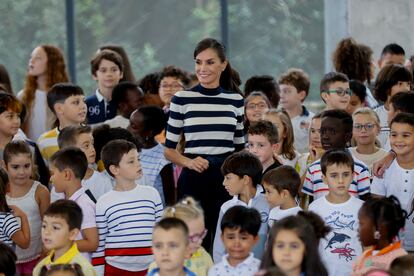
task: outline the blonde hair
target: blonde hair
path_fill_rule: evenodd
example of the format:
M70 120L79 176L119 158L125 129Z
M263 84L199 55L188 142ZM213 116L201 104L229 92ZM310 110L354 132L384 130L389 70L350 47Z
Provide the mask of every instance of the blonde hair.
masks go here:
M285 136L287 137L283 138L279 133L281 139L283 139L283 143L280 154L290 160L293 160L296 156L294 145L294 136L293 127L289 116L286 112L286 111L275 109L270 109L263 115L274 115L278 116L282 123L284 128Z
M354 111L354 112L352 115L353 120L354 120L356 115L368 115L374 120L376 125L379 127L380 127L380 120L376 112L371 109L372 108L366 107L361 107Z
M184 220L191 219L193 219L204 218L204 214L203 210L195 200L191 197L186 197L177 203L173 206L167 207L164 211L163 218L173 217Z

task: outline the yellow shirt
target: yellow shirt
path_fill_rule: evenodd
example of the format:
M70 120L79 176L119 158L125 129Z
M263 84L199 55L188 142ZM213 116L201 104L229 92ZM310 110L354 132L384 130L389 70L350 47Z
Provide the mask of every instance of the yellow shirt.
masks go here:
M81 255L77 248L76 242L75 244L74 242L70 249L64 254L60 257L54 261L52 261L54 254L54 249L50 254L37 264L33 271L33 276L37 276L40 274L41 268L45 265L67 264L71 264L76 263L80 265L85 276L96 276L97 274L93 267L86 258Z
M37 142L40 151L43 158L47 164L52 155L59 150L57 139L59 132L58 128L57 127L47 132L42 134L39 138Z

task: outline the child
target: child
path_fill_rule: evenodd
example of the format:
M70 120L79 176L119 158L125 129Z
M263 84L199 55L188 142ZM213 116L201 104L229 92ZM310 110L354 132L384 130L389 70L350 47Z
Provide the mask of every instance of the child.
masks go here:
M276 222L287 216L295 215L302 209L296 204L296 199L301 182L300 176L295 169L289 166L284 165L269 171L263 176L262 182L265 192L265 197L271 209L269 215L268 223L270 228Z
M389 108L389 102L392 96L400 92L405 92L409 91L412 78L410 71L401 65L391 65L384 66L378 74L375 84L374 92L375 98L384 104L373 110L377 113L380 120L381 131L378 138L382 146L385 145L386 139L389 135L390 130L387 121L387 111Z
M299 215L286 217L274 224L270 232L268 241L265 252L260 265L260 269L268 269L275 266L282 270L285 274L294 276L307 275L328 276L328 273L321 259L318 249L319 240L329 232L330 228L326 226L319 216L311 212L307 213L299 212Z
M81 267L79 264L75 263L73 264L59 264L48 266L43 266L40 272L39 276L61 276L62 274L65 276L86 276L83 272Z
M5 244L0 242L0 275L7 276L14 276L16 273L16 266L15 264L17 260L17 256L11 248Z
M189 229L190 251L190 258L185 261L184 265L198 276L206 276L210 267L214 265L211 257L201 245L203 240L207 234L207 229L205 228L204 215L202 208L197 204L193 198L187 197L171 207L167 207L164 212L163 218L169 218L171 217L183 220ZM156 263L154 261L149 267L149 272L156 267Z
M30 228L28 220L26 215L21 209L14 205L10 206L7 203L6 199L7 185L9 181L6 171L2 168L0 168L0 242L14 249L14 244L15 244L23 249L29 248L30 242ZM18 216L20 219L20 226L17 218Z
M349 83L350 88L352 92L349 103L346 109L346 110L351 116L354 112L354 111L360 108L365 106L366 99L367 95L367 91L365 85L359 81L357 80L350 80Z
M140 155L140 160L143 172L151 186L153 186L159 193L162 199L163 205L170 205L176 202L173 168L172 164L164 156L164 147L155 140L155 136L161 133L165 127L167 119L162 109L156 106L143 106L132 113L130 120L130 124L129 131L142 143L142 147Z
M310 121L314 114L306 109L306 108L303 104L309 92L310 84L309 76L301 69L291 68L280 76L279 80L280 90L280 105L288 114L291 120L295 139L294 144L295 147L301 154L307 150L307 143L309 135L309 127Z
M112 92L115 87L123 77L123 62L121 56L117 53L111 50L102 50L97 53L90 62L91 68L91 72L93 79L97 81L98 87L93 95L86 98L86 102L88 111L87 118L89 124L96 124L114 118L116 115L116 106L111 102L112 98Z
M134 83L130 82L121 82L115 86L112 92L112 97L111 104L117 106L118 115L111 119L105 121L104 123L112 127L121 127L126 129L129 125L129 120L132 112L138 108L143 105L144 94L141 88Z
M94 199L92 201L96 202L102 195L109 191L113 189L111 182L104 174L97 171L92 167L95 165L96 154L94 146L94 141L91 128L88 126L68 126L62 130L59 134L58 139L58 144L60 149L62 149L73 146L83 151L87 159L88 163L87 170L83 179L82 180L82 186L86 191L89 190Z
M266 75L256 75L251 77L245 82L244 89L244 94L247 98L251 93L255 91L259 91L265 94L269 100L271 104L271 108L277 108L279 104L280 98L280 88L277 81L272 76Z
M43 266L49 266L57 264L74 264L76 263L80 265L84 274L89 276L98 275L87 259L80 254L75 241L80 231L82 220L82 210L75 201L61 199L53 203L52 203L46 211L43 218L41 234L44 248L51 251L48 256L37 264L33 271L33 276L39 276Z
M396 156L390 166L385 172L382 178L374 177L371 187L371 193L379 196L383 196L387 197L393 195L398 198L401 204L402 208L410 214L406 221L403 243L404 248L408 251L414 251L414 224L412 220L412 216L413 188L412 181L414 173L414 114L400 113L394 117L394 118L391 122L390 142L392 150L395 152Z
M319 215L332 230L321 242L319 249L321 255L328 269L330 275L349 275L352 270L352 262L362 253L362 249L358 239L358 211L362 205L363 201L349 194L349 189L353 180L354 168L354 161L351 155L347 151L341 150L330 150L324 153L320 160L323 180L328 186L329 190L328 194L312 202L309 206L309 211L312 211Z
M142 176L142 172L138 158L138 153L136 147L133 143L123 140L113 140L103 147L101 157L108 173L116 179L116 183L114 189L99 198L96 207L96 217L99 233L99 247L93 255L92 263L98 270L99 275L122 275L122 273L134 272L134 275L146 275L146 270L153 259L151 251L151 244L152 228L161 216L163 208L159 194L153 187L138 185L134 181Z
M247 96L244 101L245 111L245 130L249 130L248 129L252 123L254 123L263 118L264 113L268 111L271 107L270 101L268 99L266 95L262 92L258 91L254 91Z
M255 257L260 258L263 252L264 245L266 238L268 227L267 223L269 211L269 206L264 197L262 185L260 185L262 173L262 166L258 158L249 152L243 151L231 154L224 162L221 169L224 178L223 185L232 198L226 202L221 206L215 235L213 251L213 259L215 263L219 262L225 253L225 246L222 239L220 238L222 234L220 225L223 216L229 208L238 205L256 209L260 213L262 223L258 234L259 241L253 250Z
M267 120L273 123L276 127L278 131L279 141L279 150L277 153L277 157L281 160L281 164L288 165L295 167L297 161L300 155L295 149L294 144L295 139L292 124L288 115L285 111L279 111L275 109L272 109L264 114L264 120Z
M234 276L238 275L249 276L253 276L258 269L260 261L256 259L251 251L254 246L258 241L259 237L258 233L261 226L261 216L257 210L253 208L249 208L242 206L233 206L226 211L220 223L220 235L227 254L221 257L209 271L208 276L214 276L229 275Z
M259 120L259 121L250 126L248 130L248 148L249 152L255 155L260 161L262 165L263 169L263 176L267 171L276 168L282 165L278 160L274 158L274 153L277 153L279 149L279 142L277 129L271 122L263 120Z
M3 156L4 166L7 172L9 181L9 190L6 197L9 205L18 205L27 216L29 222L30 232L30 245L28 249L22 249L17 247L15 251L18 257L17 266L18 272L22 275L31 275L34 267L37 263L42 252L41 231L41 218L48 207L50 203L50 195L48 189L40 183L31 179L33 169L32 158L32 154L28 145L22 141L13 141L6 145Z
M404 256L396 258L391 264L391 266L389 272L391 276L406 276L413 275L414 273L414 255L410 254Z
M66 199L76 202L81 208L83 215L83 220L76 239L77 246L80 252L86 252L83 254L89 261L91 257L91 252L93 252L97 249L99 237L95 220L95 204L85 191L81 184L81 181L84 177L88 166L86 156L79 148L69 147L57 151L50 159L51 180L57 193L63 193Z
M57 140L60 130L71 125L79 125L85 121L87 112L86 108L85 99L83 91L79 86L68 83L59 83L52 86L47 95L47 100L48 106L56 116L57 120L53 129L41 135L38 140L38 145L45 162L48 162L51 156L59 149Z
M368 166L370 172L372 172L373 163L378 160L381 159L387 155L387 151L377 146L376 143L377 142L376 138L379 133L380 129L380 124L378 116L373 110L367 107L357 109L352 115L353 121L353 137L357 146L349 149L352 155L356 157Z
M404 65L405 63L405 52L403 48L399 45L395 43L392 43L385 46L382 51L380 59L378 62L378 64L380 68L381 69L386 66L391 64L395 64Z
M345 110L348 106L352 92L349 86L349 79L345 74L336 72L330 72L325 74L320 83L320 95L322 99L326 104L325 110L338 109Z
M190 80L185 72L179 68L174 66L168 66L163 68L160 75L160 81L158 91L159 96L164 106L163 109L166 114L168 112L172 97L179 91L184 90L188 87Z
M353 125L352 117L345 110L325 110L321 116L321 143L324 150L338 149L339 150L346 150L346 145L351 141ZM328 188L327 183L324 183L321 170L321 164L320 160L317 160L308 167L302 190L302 192L313 197L314 200L320 198L328 193ZM352 156L354 160L354 170L355 172L352 183L349 188L349 193L355 196L364 197L368 196L370 189L370 175L369 170L363 162Z
M158 267L150 271L147 275L150 276L155 276L157 275L162 276L177 275L196 276L196 274L184 266L185 259L189 257L190 248L189 243L189 231L187 225L182 220L175 218L164 218L155 224L152 237L152 249L155 261Z
M389 198L374 198L370 199L364 203L359 212L359 237L361 242L364 247L371 247L360 256L353 267L353 275L361 275L366 273L371 270L378 269L388 270L391 264L394 259L407 254L405 250L401 248L401 242L397 241L400 230L404 227L407 214L402 208L397 198L391 195Z

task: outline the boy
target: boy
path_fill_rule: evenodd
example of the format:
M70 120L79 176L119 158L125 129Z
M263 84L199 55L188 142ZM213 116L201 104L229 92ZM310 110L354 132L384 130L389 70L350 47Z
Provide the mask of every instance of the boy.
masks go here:
M219 262L224 254L226 253L223 241L220 237L222 233L221 231L220 224L223 216L229 208L238 205L256 209L260 212L262 222L259 232L259 242L253 250L255 257L260 258L262 256L268 228L267 224L269 211L269 206L263 194L263 189L260 184L262 173L262 166L258 158L249 152L243 151L231 154L224 162L221 169L224 178L223 185L228 192L233 198L224 203L220 209L218 221L214 240L213 253L213 259L215 263Z
M412 210L414 186L413 187L414 167L414 115L406 113L398 113L391 122L390 143L392 149L395 153L396 157L384 174L382 178L374 177L371 188L371 193L380 196L388 197L392 195L396 196L399 200L402 207L411 215L406 219L405 231L403 241L404 248L408 251L414 251L414 225L412 219Z
M319 215L332 230L327 235L325 239L321 239L320 243L319 250L330 275L341 276L350 275L352 268L352 264L362 253L362 248L358 238L358 230L359 226L358 217L358 212L364 201L350 195L348 191L353 180L354 168L354 162L352 157L346 150L329 150L321 157L321 168L323 176L323 181L329 186L329 191L327 195L316 200L309 205L309 211L312 211Z
M153 276L157 275L162 276L178 275L195 276L197 275L184 266L184 261L190 257L189 236L189 231L187 225L182 220L175 218L164 218L155 224L152 237L152 249L155 261L158 267L152 270L148 273L148 276Z
M274 154L278 152L279 146L279 139L277 129L275 125L269 121L261 120L249 126L248 133L248 151L257 157L260 161L262 165L263 169L263 175L268 171L272 169L276 168L282 165L278 160L274 158Z
M395 43L392 43L385 46L382 51L380 60L378 62L379 68L381 69L385 66L391 64L397 64L404 65L405 63L405 52L403 48L399 45Z
M112 92L112 97L111 104L117 105L118 115L111 119L105 121L104 124L108 124L111 128L121 127L126 129L129 125L129 120L132 112L138 108L143 105L144 94L141 88L134 83L130 82L121 82L115 86Z
M100 275L108 276L134 272L134 275L146 275L147 269L153 259L151 247L152 228L162 215L163 209L159 194L153 187L138 185L134 181L142 176L142 172L136 147L133 143L118 139L110 142L103 147L101 157L107 171L116 181L114 189L99 198L96 207L96 219L98 227L100 240L98 249L93 255L92 263Z
M63 193L66 199L76 202L81 208L83 215L82 224L76 238L77 248L82 252L86 252L83 254L89 261L91 258L91 252L93 252L97 249L99 238L95 220L95 204L87 194L85 190L81 185L81 181L85 174L88 165L85 154L79 149L70 147L58 151L51 157L50 162L51 177L50 181L52 182L57 193Z
M79 86L68 83L59 83L52 86L52 87L47 94L47 102L50 109L57 117L56 127L53 129L41 135L38 140L38 145L44 160L47 163L52 155L59 150L57 140L60 130L71 125L79 125L85 121L87 112L83 90Z
M258 242L259 238L258 233L261 226L261 217L259 213L256 209L242 206L234 206L227 210L222 219L220 225L221 233L221 239L227 253L219 260L215 261L216 264L210 269L208 275L213 276L229 275L232 276L253 276L258 270L260 260L256 259L251 252L254 245Z
M352 93L349 87L349 79L345 74L336 72L330 72L325 74L320 83L320 95L322 99L326 104L325 110L338 109L345 110L349 103L350 97Z
M90 63L91 65L91 72L93 79L97 81L98 87L94 95L87 97L86 101L88 112L87 116L89 124L96 124L115 117L116 115L116 106L111 102L112 98L112 92L115 87L123 77L123 62L121 56L117 53L111 50L102 50L96 54Z
M349 83L350 88L352 92L350 99L350 101L346 110L351 116L357 109L365 106L365 105L367 94L366 88L364 84L357 80L350 80Z
M345 110L328 110L321 113L321 127L320 131L322 148L326 150L336 149L341 150L345 150L352 137L353 123L352 117ZM324 182L321 171L321 164L320 160L317 160L308 167L302 190L302 192L311 196L315 200L327 194L328 190L327 183ZM362 197L366 197L369 195L370 187L370 173L368 168L364 163L353 156L355 173L348 192L352 195Z
M310 83L309 77L302 69L291 68L280 76L279 80L280 90L280 105L288 114L291 120L293 128L295 140L294 145L296 150L297 150L301 153L307 152L308 148L309 131L308 131L311 119L314 115L313 113L307 110L303 103L309 93Z
M271 209L269 215L268 223L270 227L279 220L291 215L295 215L302 210L296 203L296 199L301 181L300 177L296 170L290 166L284 165L269 171L263 176L262 182L265 192L265 197Z
M45 265L64 264L71 264L76 263L80 265L85 276L86 275L97 275L95 270L87 259L86 259L80 254L76 243L74 242L80 231L83 216L81 208L73 201L61 199L55 202L50 205L44 214L41 233L43 244L46 250L51 250L49 255L37 264L33 271L33 276L39 276L41 268Z
M101 173L93 169L95 162L96 154L94 146L94 141L91 128L88 126L70 126L65 128L59 133L58 140L59 149L63 149L72 146L78 148L83 151L87 159L88 165L87 170L81 184L84 189L88 192L88 189L93 197L92 201L96 202L102 195L109 191L113 189L110 179Z

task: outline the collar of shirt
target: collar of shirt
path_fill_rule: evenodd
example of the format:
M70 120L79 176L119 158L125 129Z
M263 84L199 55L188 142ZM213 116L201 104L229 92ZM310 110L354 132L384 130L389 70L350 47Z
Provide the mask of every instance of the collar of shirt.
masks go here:
M76 243L74 242L70 249L64 254L53 262L52 259L55 253L55 250L51 250L53 251L46 257L44 265L54 264L66 264L70 263L73 258L77 255L79 254L79 252Z
M232 269L237 268L244 266L249 266L253 265L254 257L253 253L249 253L249 256L242 262L235 266L235 267L230 265L228 261L228 254L225 254L222 258L222 260L224 267L227 267Z
M85 189L82 187L76 191L69 199L70 200L77 202L75 201L78 200L80 196L83 196L81 195L85 194Z
M238 195L234 195L232 201L236 202L240 202L239 203L238 205L242 205L244 206L251 207L253 203L253 200L257 198L259 195L263 193L263 189L261 185L258 184L256 187L256 193L254 197L250 199L247 205L243 201L239 200L239 196Z
M183 269L186 274L186 275L191 276L196 275L193 272L186 267L184 265ZM158 268L153 269L150 273L150 275L157 276L161 275L159 273L160 269Z
M306 108L306 107L302 105L302 112L300 116L309 116L310 113L309 112Z
M100 102L103 100L104 100L104 99L103 95L99 92L99 89L96 89L95 94L99 103Z

